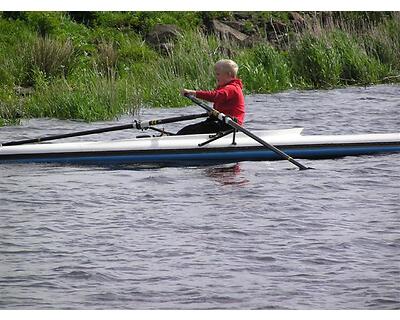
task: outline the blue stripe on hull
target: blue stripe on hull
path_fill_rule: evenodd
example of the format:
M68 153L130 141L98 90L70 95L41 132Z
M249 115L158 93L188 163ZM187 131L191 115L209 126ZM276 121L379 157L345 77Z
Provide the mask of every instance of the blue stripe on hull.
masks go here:
M16 162L20 163L35 162L64 163L100 164L105 163L113 164L140 163L184 163L186 164L202 162L232 162L243 161L278 160L281 158L273 152L267 149L252 150L244 150L230 151L226 152L216 150L215 152L211 151L206 152L153 154L113 155L82 156L76 157L56 157L32 158L9 160L4 162ZM294 158L316 159L321 158L330 158L346 156L368 155L382 153L400 152L400 146L396 146L338 147L328 147L288 149L281 149Z

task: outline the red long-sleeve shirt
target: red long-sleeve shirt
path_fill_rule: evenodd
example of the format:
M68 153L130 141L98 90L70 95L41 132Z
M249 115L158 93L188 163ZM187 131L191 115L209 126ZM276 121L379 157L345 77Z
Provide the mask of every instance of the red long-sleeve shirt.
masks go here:
M209 91L196 91L196 97L210 102L214 102L214 108L220 112L224 113L224 114L237 119L239 124L243 124L245 114L245 110L244 97L242 91L243 84L240 79L235 79L222 86L218 86L215 90Z

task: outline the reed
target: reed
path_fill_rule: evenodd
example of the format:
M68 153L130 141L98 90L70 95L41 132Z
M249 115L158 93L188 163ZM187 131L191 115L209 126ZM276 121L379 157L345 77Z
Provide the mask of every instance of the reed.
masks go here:
M247 92L260 93L275 92L287 89L292 87L291 74L291 70L289 66L289 62L284 52L280 52L269 44L262 44L255 47L250 50L246 50L237 56L237 60L240 66L239 74L245 85L245 89Z
M333 48L339 57L341 71L340 72L340 82L346 85L349 84L353 85L354 84L369 85L367 84L377 83L383 74L384 68L382 64L373 57L368 56L363 47L358 44L356 39L350 35L345 33L342 31L336 31L331 33L331 41Z
M86 77L86 81L72 85L62 79L50 84L43 84L40 89L31 97L25 101L25 114L30 117L47 117L63 119L80 119L86 121L110 120L115 118L124 113L134 113L140 101L135 92L127 81L123 80L118 81L112 78L107 78L99 76L94 72Z
M303 83L307 86L318 88L327 88L339 85L340 81L340 75L341 71L340 58L338 54L329 41L326 35L318 35L309 33L304 35L294 44L290 47L289 55L296 83Z
M400 25L400 14L398 11L391 20L384 21L384 23L371 27L368 32L361 35L362 44L368 55L373 57L383 64L389 66L391 70L400 70L400 39L399 35Z

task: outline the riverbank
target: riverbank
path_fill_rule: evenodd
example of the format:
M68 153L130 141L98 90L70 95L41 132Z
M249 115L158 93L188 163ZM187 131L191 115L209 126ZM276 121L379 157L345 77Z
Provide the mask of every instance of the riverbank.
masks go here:
M396 13L292 13L164 13L151 12L139 13L93 13L37 12L3 13L0 19L0 125L17 124L20 118L45 117L91 121L111 119L127 113L133 113L142 106L157 107L182 107L191 102L179 96L179 88L210 88L214 86L213 65L218 59L228 57L237 61L240 67L239 75L245 84L245 93L268 93L291 89L331 88L352 85L367 85L400 81L400 15Z

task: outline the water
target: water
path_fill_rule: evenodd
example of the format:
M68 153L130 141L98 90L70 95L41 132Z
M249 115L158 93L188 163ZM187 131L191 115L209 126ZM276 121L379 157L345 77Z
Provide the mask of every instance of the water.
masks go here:
M304 164L312 166L317 170L299 171L287 161L269 162L247 162L223 166L166 168L114 168L36 164L0 165L0 308L5 309L353 309L400 309L400 154L375 156L349 157L332 160L301 160ZM303 126L306 134L335 134L346 133L399 132L400 119L400 86L376 86L365 88L351 88L327 91L288 92L272 95L246 96L248 109L247 128L270 129ZM0 141L74 131L118 123L114 122L91 124L68 121L46 120L31 120L18 127L0 128ZM144 110L140 116L143 120L197 112L197 107L186 109ZM73 139L108 139L135 135L134 130ZM166 129L176 130L180 125L167 125ZM126 117L117 122L125 123L131 120Z

